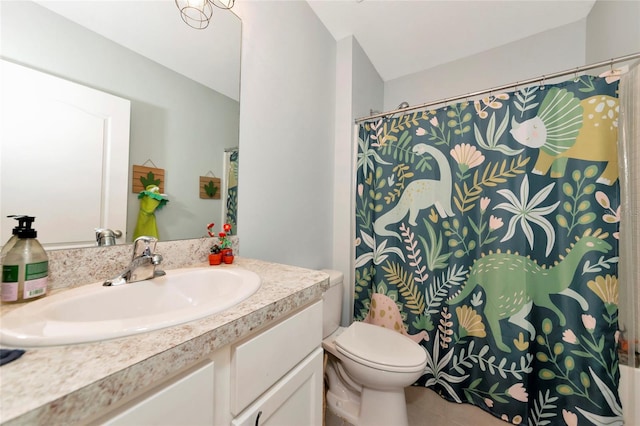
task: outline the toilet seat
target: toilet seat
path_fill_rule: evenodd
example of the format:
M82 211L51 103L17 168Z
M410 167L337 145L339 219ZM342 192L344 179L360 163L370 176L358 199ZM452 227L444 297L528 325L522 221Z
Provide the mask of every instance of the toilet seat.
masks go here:
M414 372L423 369L426 358L426 353L418 344L400 333L374 325L355 321L335 339L336 349L342 354L361 364L373 368L393 372Z

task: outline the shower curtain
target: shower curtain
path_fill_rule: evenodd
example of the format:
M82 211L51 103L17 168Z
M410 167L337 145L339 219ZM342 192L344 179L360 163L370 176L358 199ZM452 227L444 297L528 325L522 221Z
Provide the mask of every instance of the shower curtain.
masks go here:
M239 150L236 148L225 150L225 177L224 175L226 189L223 202L224 204L224 222L230 224L232 228L232 233L237 234L237 211L238 189L238 164Z
M448 400L473 404L512 424L549 425L622 424L622 410L617 392L619 377L617 343L619 186L617 161L618 81L584 75L560 84L528 87L478 100L363 123L358 129L354 319L395 329L422 345L427 353L427 366L417 385L429 387Z

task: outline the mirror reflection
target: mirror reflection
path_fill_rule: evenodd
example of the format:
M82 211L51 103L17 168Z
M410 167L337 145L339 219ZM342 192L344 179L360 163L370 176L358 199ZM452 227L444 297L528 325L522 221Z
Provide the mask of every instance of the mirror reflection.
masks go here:
M238 180L239 152L238 147L232 147L225 150L224 170L223 181L223 207L224 211L223 216L224 223L231 225L232 230L237 228L237 211L238 189Z
M241 26L240 19L230 11L218 11L206 30L194 30L183 23L173 0L153 1L40 2L20 1L3 1L1 5L1 56L4 60L128 100L130 104L129 156L120 160L126 163L126 204L119 206L126 214L125 234L118 242L131 242L140 206L137 192L133 191L132 166L152 163L164 172L163 190L169 201L156 215L160 240L198 238L206 234L206 224L213 222L220 228L227 214L226 197L200 198L200 177L213 175L221 179L221 191L226 185L226 149L238 145L239 113L239 73ZM82 231L87 241L61 243L48 237L43 227L48 220L58 229L69 229L82 222L78 212L67 210L64 215L52 215L49 202L37 203L36 211L6 211L7 205L20 205L14 196L8 203L3 189L16 184L21 176L6 175L3 166L0 171L1 245L8 239L15 223L5 217L10 214L29 214L37 217L38 239L48 248L95 245L95 228L110 228L110 223L97 223ZM72 182L46 187L46 172L44 185L50 199L64 200L79 187ZM70 156L50 162L46 168L77 167L78 159ZM86 15L92 18L92 31L81 24ZM2 146L19 142L3 138ZM3 163L12 160L0 152ZM23 173L34 173L26 166Z

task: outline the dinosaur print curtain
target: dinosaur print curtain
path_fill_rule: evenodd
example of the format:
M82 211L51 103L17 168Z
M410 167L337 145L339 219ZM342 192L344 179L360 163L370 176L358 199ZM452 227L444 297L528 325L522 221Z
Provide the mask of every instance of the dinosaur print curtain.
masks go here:
M238 165L239 150L235 147L234 149L225 150L225 171L226 187L225 204L224 208L225 214L224 221L232 226L232 232L237 234L237 211L238 189Z
M470 403L510 423L535 425L622 424L622 410L617 390L619 380L617 342L619 192L617 158L618 82L587 76L555 85L533 86L479 100L363 123L359 128L357 163L355 292L354 319L394 328L425 347L428 363L417 385L429 387L450 401Z

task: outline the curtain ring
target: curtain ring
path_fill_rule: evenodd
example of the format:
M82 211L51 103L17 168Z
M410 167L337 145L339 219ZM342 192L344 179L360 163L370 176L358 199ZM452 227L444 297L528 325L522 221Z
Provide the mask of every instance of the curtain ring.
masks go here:
M542 77L542 81L541 79L540 89L543 90L545 89L545 78L546 78L543 74Z
M577 66L574 74L574 82L578 82L579 80L578 74L579 70L579 66L578 68Z

